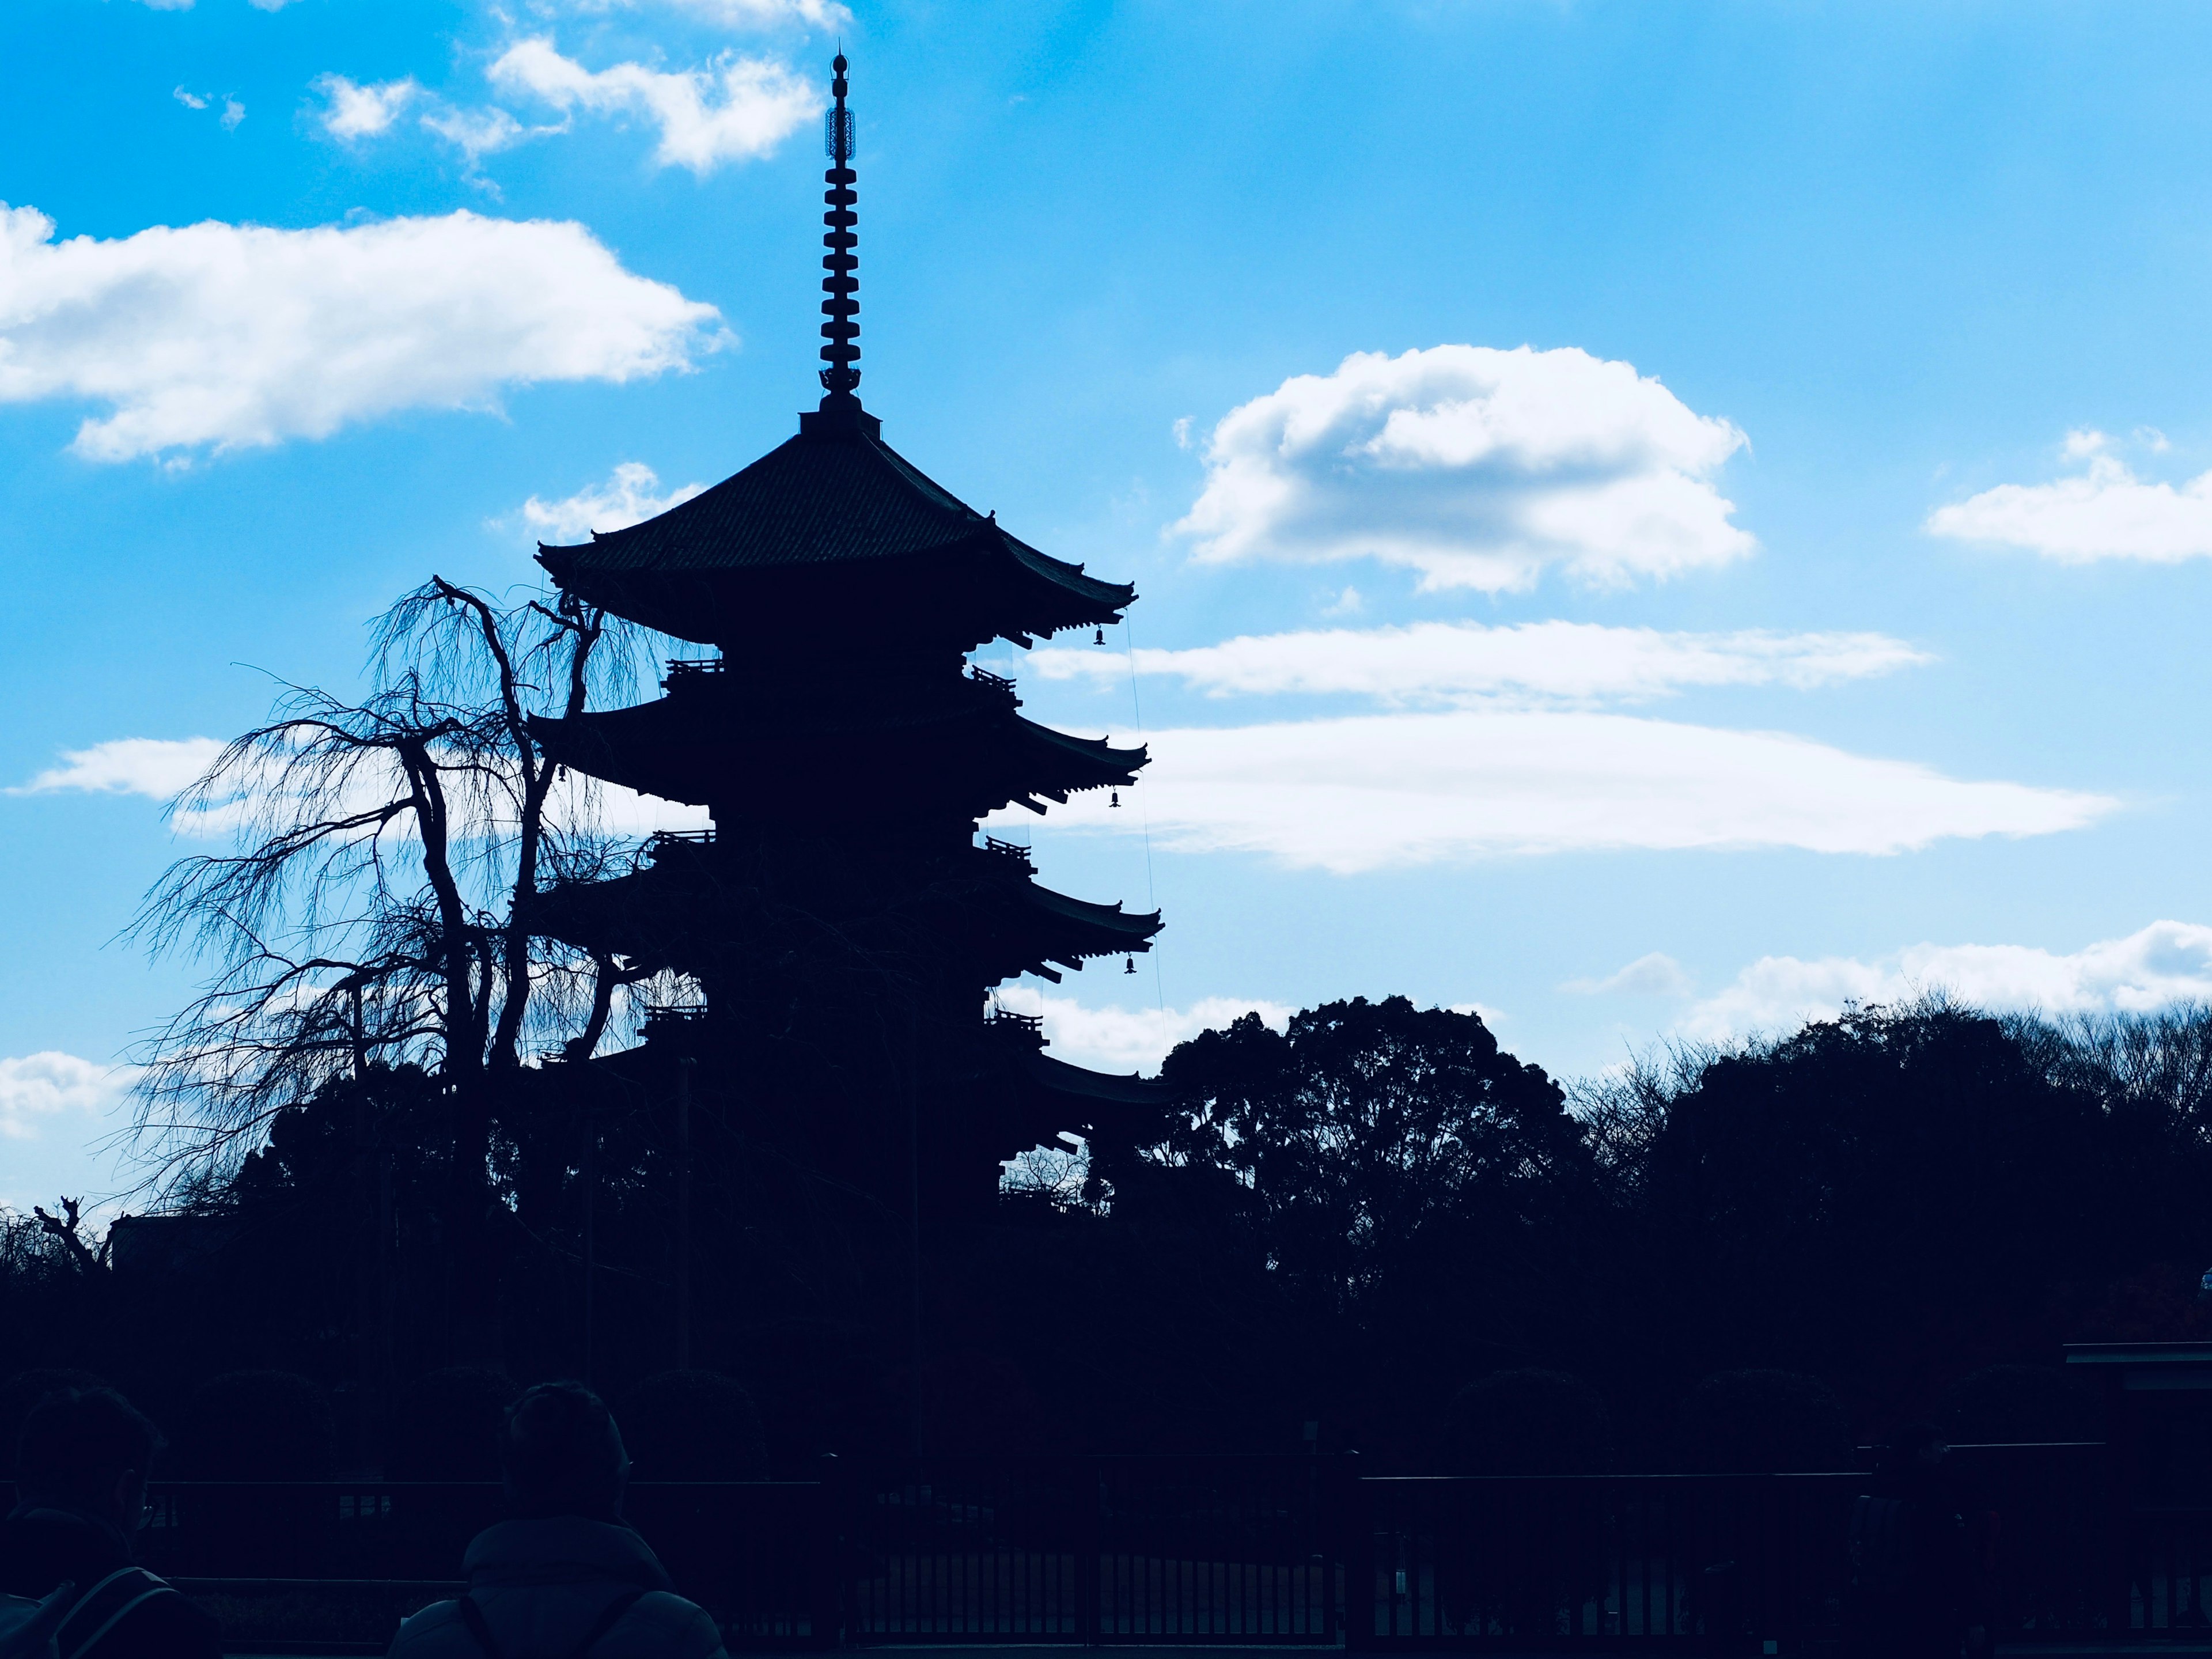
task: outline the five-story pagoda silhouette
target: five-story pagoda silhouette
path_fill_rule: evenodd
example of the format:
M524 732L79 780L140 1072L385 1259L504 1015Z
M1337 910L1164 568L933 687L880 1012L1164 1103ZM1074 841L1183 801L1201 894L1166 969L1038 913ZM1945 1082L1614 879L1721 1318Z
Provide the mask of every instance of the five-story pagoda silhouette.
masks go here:
M1026 850L976 833L979 819L1013 801L1038 811L1079 791L1131 787L1146 753L1063 734L1023 718L1012 683L965 663L976 647L1112 624L1136 594L1030 547L933 482L881 441L879 420L859 403L856 197L845 58L839 54L828 118L823 397L791 440L719 485L648 521L538 555L558 586L587 603L719 653L669 664L662 698L635 707L532 725L549 757L606 782L711 809L711 834L657 837L631 871L553 890L540 902L539 930L645 971L677 970L704 990L702 1010L647 1019L642 1046L601 1063L650 1087L682 1058L746 1130L903 1208L971 1212L995 1193L1000 1160L1059 1137L1103 1133L1153 1103L1152 1085L1080 1069L1048 1054L1036 1022L986 1008L988 989L1009 978L1146 951L1161 919L1059 895L1036 883Z

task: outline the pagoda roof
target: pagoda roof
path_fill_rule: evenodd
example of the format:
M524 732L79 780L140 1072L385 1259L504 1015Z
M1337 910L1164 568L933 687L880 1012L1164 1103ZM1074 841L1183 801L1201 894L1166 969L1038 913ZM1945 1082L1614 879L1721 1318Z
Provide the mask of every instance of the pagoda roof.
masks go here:
M737 811L748 800L767 817L813 810L823 791L841 799L883 800L885 810L904 811L912 799L949 793L972 818L1012 801L1042 812L1041 798L1063 803L1079 790L1128 787L1149 760L1146 745L1116 749L1107 740L1061 732L1018 714L1012 700L992 697L971 681L865 710L831 703L811 720L758 726L732 717L710 701L672 696L626 708L529 719L530 733L550 758L605 781L670 799Z
M758 923L759 895L726 878L713 860L714 837L710 835L657 836L648 846L646 860L619 875L554 884L538 894L530 917L534 928L582 948L610 950L657 968L672 963L698 969L716 939L728 942ZM1028 971L1057 981L1052 962L1079 969L1086 958L1146 952L1164 924L1159 912L1140 913L1057 892L976 848L970 866L986 884L944 896L953 906L964 950L979 952L989 983Z
M763 581L843 574L896 563L981 562L1012 589L1018 616L1005 626L1021 633L1111 623L1136 598L1133 585L1101 580L1018 539L927 477L881 440L879 422L848 398L846 406L803 414L800 434L702 494L634 526L594 534L588 544L540 547L538 559L562 587L623 615L627 605L657 613L670 608L670 583L694 586L702 579L725 604ZM703 637L696 615L690 627L667 629L686 638ZM659 615L639 617L665 628Z
M1047 1094L1103 1105L1158 1109L1166 1103L1169 1092L1159 1082L1137 1075L1099 1073L1059 1060L1040 1051L1024 1056L1023 1065L1031 1083Z

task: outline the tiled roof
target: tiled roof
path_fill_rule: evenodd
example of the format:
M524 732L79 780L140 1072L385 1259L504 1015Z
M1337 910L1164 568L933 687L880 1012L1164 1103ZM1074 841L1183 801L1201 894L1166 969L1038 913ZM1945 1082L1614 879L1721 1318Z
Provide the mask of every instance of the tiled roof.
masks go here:
M1130 586L1098 580L1018 541L937 484L882 441L873 418L854 410L855 419L804 418L802 432L737 474L692 499L637 526L595 535L589 544L540 548L540 560L556 577L786 569L801 566L866 562L969 547L981 554L1006 558L1089 604L1119 610L1135 597Z

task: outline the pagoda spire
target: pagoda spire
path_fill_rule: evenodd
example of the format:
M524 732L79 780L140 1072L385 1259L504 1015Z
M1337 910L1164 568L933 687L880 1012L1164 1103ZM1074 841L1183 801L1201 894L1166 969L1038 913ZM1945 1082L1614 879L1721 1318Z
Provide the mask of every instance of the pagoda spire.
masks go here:
M846 103L848 61L841 50L833 61L834 106L825 118L825 150L832 163L825 173L825 246L822 336L825 342L819 354L827 366L819 373L826 393L824 404L854 396L860 381L857 290L856 174L850 164L854 155L854 120Z

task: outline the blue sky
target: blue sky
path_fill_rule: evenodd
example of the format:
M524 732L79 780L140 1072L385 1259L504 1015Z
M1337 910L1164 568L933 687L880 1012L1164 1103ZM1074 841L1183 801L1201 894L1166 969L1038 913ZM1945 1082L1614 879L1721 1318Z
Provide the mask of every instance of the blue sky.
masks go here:
M2202 857L2212 571L2212 15L2189 6L1524 3L909 4L822 0L16 0L0 15L0 60L24 65L0 114L0 551L15 618L0 665L0 1202L113 1183L87 1141L112 1128L130 1043L191 986L113 941L142 890L179 852L160 806L204 746L256 722L279 679L355 684L369 616L430 573L507 590L531 584L530 543L613 524L733 471L786 436L812 398L825 63L842 37L860 121L864 397L908 458L1033 543L1140 587L1125 636L1012 659L1033 713L1073 728L1146 736L1159 759L1126 809L1058 811L1030 831L1053 885L1165 908L1170 927L1142 971L1022 988L1068 1057L1127 1070L1207 1019L1362 993L1485 1008L1509 1047L1571 1076L1673 1035L1717 1036L1938 982L1987 1001L2088 1012L2212 995L2212 897Z

